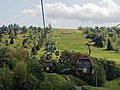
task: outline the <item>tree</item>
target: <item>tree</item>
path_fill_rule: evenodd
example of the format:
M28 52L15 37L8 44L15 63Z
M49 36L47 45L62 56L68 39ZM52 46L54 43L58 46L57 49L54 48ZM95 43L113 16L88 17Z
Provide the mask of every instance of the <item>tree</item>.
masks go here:
M0 90L13 90L13 75L14 75L12 71L11 72L8 68L4 68L2 69L1 67L0 72Z
M107 76L107 80L112 80L118 77L119 77L120 73L120 68L117 67L117 63L116 65L115 62L111 61L107 61L106 64L107 69L106 67Z
M2 40L2 35L3 37L1 30L0 32L0 43Z
M15 49L13 48L7 47L3 47L5 48L0 48L0 67L4 67L4 64L7 68L8 66L10 69L14 69L13 68L15 65L16 60L15 55Z
M32 49L32 54L35 55L37 54L37 47L35 45Z
M10 44L14 44L14 41L13 37L11 37Z
M22 27L22 32L25 33L27 32L27 27L25 26Z
M112 44L110 40L111 39L108 39L107 48L107 50L113 50Z
M40 84L40 88L38 89L43 90L54 90L52 85L50 81L42 81ZM69 90L70 90L70 89L69 88Z
M24 39L22 43L23 47L27 41L27 39Z
M36 77L37 79L41 81L44 80L44 75L42 69L42 65L36 58L34 59L30 59L27 61L27 65L29 73L30 73Z
M18 61L20 62L16 63L16 65L14 69L14 73L13 80L14 90L27 90L28 86L28 82L27 84L28 78L28 73L26 64L22 61Z
M104 47L103 38L102 36L99 37L93 41L95 41L95 45L94 43L95 46L103 48Z
M41 46L42 48L43 41L40 39L38 42L37 46L37 50L40 50Z
M82 26L80 26L79 25L78 30L83 30Z
M8 46L8 40L5 40L5 45Z

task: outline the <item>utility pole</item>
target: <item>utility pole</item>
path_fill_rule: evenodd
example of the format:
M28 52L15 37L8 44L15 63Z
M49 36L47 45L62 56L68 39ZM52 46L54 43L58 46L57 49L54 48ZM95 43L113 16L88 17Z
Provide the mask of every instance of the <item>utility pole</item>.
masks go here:
M46 29L45 22L45 16L44 11L43 0L41 0L41 7L42 13L43 25L44 28L43 33L43 37L46 38L46 34L45 27Z

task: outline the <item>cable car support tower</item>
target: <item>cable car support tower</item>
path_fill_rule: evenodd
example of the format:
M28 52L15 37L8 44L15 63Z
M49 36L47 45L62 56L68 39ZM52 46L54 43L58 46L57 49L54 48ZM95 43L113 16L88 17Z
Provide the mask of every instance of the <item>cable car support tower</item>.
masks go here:
M46 22L45 24L45 18L44 9L43 0L39 1L41 2L41 8L42 14L43 26L44 30L43 28L43 38L46 38L46 30L45 32L46 24L45 26Z

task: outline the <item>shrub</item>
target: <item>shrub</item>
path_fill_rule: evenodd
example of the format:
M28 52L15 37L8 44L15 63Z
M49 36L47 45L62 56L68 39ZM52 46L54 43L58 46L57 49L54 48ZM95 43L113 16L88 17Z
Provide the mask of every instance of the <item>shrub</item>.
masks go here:
M32 49L32 54L35 55L37 54L37 47L35 45Z
M39 86L40 88L38 89L43 90L53 90L53 87L50 81L42 81L42 83L41 81L39 85L41 86Z
M7 47L3 47L5 48L0 48L0 67L3 67L4 65L10 68L10 70L11 68L12 70L15 65L16 60L15 56L14 52L15 54L15 49L13 48Z
M42 64L36 59L30 59L28 60L27 61L27 66L29 73L30 73L36 77L37 79L41 81L44 80L44 75L42 69Z
M16 65L14 69L13 83L14 86L13 86L15 90L27 90L28 86L29 86L27 82L28 78L28 73L26 65L23 61L19 61Z
M0 72L0 90L13 90L13 72L11 71L7 68L3 68L3 70L1 67Z

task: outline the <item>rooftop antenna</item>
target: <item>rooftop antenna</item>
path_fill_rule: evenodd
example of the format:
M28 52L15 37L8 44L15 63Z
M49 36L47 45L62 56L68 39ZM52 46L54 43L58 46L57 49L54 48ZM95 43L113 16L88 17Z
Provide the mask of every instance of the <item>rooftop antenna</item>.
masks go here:
M46 28L45 23L45 16L44 11L43 0L41 0L41 7L42 13L43 25L44 28L43 33L43 37L46 38L46 35L45 32L46 34L45 30L45 26Z

